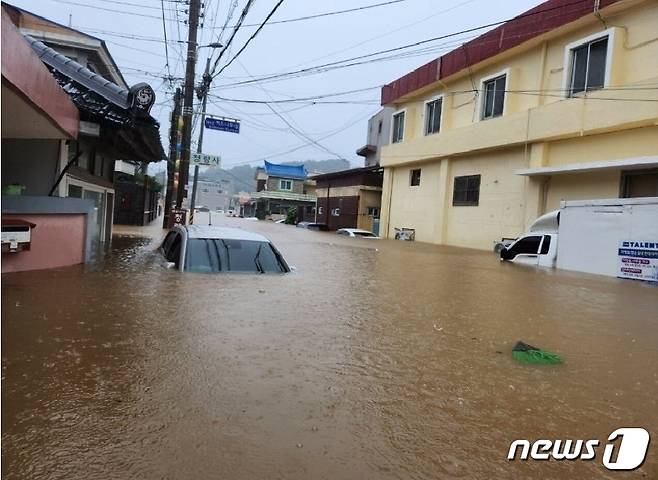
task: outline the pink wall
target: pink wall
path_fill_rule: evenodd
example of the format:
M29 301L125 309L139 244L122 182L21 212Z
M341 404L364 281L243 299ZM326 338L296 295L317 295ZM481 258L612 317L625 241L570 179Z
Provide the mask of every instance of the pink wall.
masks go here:
M15 253L2 253L2 273L51 268L84 263L85 243L85 234L86 216L82 214L31 214L12 215L2 214L3 218L13 218L26 220L37 225L32 230L31 247L30 251L23 251Z
M49 71L22 36L12 21L3 3L2 9L1 28L1 42L3 46L1 56L2 81L7 80L19 91L38 109L45 113L68 137L77 138L79 125L79 112L69 96L58 84Z

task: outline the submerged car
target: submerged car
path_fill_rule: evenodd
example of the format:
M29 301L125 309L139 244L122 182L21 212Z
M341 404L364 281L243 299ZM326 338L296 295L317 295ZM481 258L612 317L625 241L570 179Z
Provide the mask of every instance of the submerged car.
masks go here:
M301 222L297 223L296 227L299 228L322 231L327 231L328 229L327 225L322 223L308 222L303 221L305 222Z
M335 232L340 235L352 237L359 237L366 238L379 239L379 237L372 232L366 230L351 228L341 228Z
M262 235L236 228L194 225L182 226L177 224L167 235L160 248L169 268L175 268L182 271L209 273L243 272L250 273L289 273L290 268L278 250L267 238Z

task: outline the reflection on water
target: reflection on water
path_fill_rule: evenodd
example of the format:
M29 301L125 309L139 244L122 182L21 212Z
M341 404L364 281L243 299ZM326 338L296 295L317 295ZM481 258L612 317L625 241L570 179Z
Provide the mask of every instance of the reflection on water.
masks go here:
M614 428L640 425L658 434L658 290L648 285L594 276L531 269L499 263L491 253L400 242L352 239L280 225L224 219L220 221L268 234L297 272L283 276L183 274L162 268L149 237L115 236L112 250L101 264L2 276L2 457L4 478L18 478L299 478L569 478L620 477L601 466L602 449L594 462L507 462L508 443L517 438L605 438ZM562 355L567 363L556 367L523 366L511 360L510 349L519 338ZM625 476L656 478L658 469L655 441L644 467ZM163 234L156 227L140 234Z

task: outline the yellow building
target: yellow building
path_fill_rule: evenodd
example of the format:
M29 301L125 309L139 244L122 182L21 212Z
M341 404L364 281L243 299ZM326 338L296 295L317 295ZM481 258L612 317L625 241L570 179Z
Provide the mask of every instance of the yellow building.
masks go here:
M416 241L488 249L502 237L515 237L524 232L537 216L559 207L560 200L649 196L658 196L658 0L549 0L382 88L382 104L394 108L390 145L382 148L381 158L384 174L380 234L393 238L397 229L414 229Z

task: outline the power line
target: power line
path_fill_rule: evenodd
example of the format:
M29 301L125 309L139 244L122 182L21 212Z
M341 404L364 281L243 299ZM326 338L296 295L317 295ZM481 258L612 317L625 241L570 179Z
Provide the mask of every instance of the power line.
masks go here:
M140 8L148 9L153 10L160 10L160 7L157 7L140 4L138 3L128 2L117 0L94 0L97 1L104 2L104 3L120 5L133 6ZM171 8L166 10L171 11Z
M303 143L298 145L287 150L271 154L265 157L260 157L249 160L245 160L230 164L231 167L249 164L292 153L309 146L308 142ZM367 115L358 117L352 122L330 133L319 138L318 141L322 141L332 137L340 133L362 121L366 118L370 117L373 113L368 113Z
M76 2L69 0L50 0L57 3L74 5L89 8L96 10L101 10L119 14L126 15L136 16L144 18L150 18L160 20L160 16L146 14L121 10L113 9L102 7L96 5L92 5Z
M232 64L246 48L249 44L258 34L281 5L285 0L279 0L258 28L249 38L243 46L217 73L212 76L215 77L222 73L225 69Z
M270 101L258 100L240 99L228 98L217 96L212 97L222 101L239 103L256 104L268 105L270 104L293 103L305 103L310 105L325 104L348 104L352 105L361 104L379 104L379 99L349 100L324 101L308 100L276 100Z
M169 77L171 78L171 72L169 62L168 48L167 39L167 35L165 17L164 0L161 0L162 20L164 40L165 53L166 61L167 72Z
M330 67L336 67L341 64L348 62L370 58L375 56L398 51L457 36L500 25L519 18L523 18L536 15L563 8L567 6L576 5L591 0L577 0L573 2L541 10L533 11L510 18L474 27L451 33L415 42L401 46L378 51L345 59L327 63L290 72L268 75L256 79L239 82L232 85L241 85L255 83L257 82L306 73ZM362 63L358 63L341 66L341 68Z
M327 16L331 16L374 8L403 2L408 0L392 0L389 1L358 7L337 11L333 11L312 15L270 22L269 21L268 25L280 24L303 21ZM243 27L251 27L260 26L263 24L244 24Z
M223 55L231 45L234 39L251 7L255 0L248 0L245 6L243 9L236 25L234 26L233 31L226 44L219 53L218 57L215 61L210 72L212 76L216 69L219 62Z
M382 85L375 86L362 88L339 92L335 92L310 96L306 97L291 98L283 100L271 100L267 101L232 99L224 98L213 95L213 97L223 100L230 101L250 103L282 103L306 101L331 97L341 96L373 90L381 89Z

